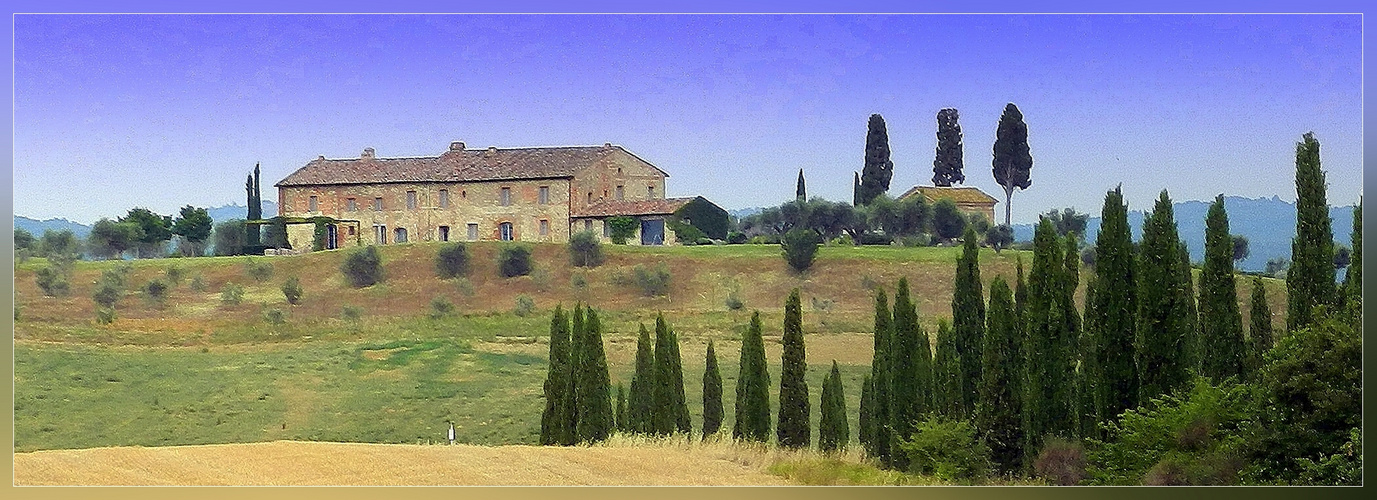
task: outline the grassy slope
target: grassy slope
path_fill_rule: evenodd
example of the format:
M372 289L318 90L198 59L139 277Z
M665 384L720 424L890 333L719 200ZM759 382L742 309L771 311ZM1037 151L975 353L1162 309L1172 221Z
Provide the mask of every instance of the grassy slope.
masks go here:
M663 310L683 342L686 389L696 426L700 424L702 359L708 338L717 341L730 425L740 339L749 312L728 310L723 301L733 291L764 316L773 386L777 391L781 303L791 287L803 288L810 387L816 421L821 381L833 358L841 362L853 436L861 379L868 369L873 301L865 290L878 283L891 289L899 276L909 277L929 329L939 317L948 317L956 248L823 248L814 270L802 277L791 274L773 246L653 248L610 247L608 263L592 271L569 268L562 245L535 245L536 276L508 279L496 277L496 244L471 245L474 263L467 286L433 277L434 243L383 247L387 282L360 291L345 286L338 271L341 252L257 259L274 265L273 277L261 284L247 277L242 257L133 261L128 288L133 290L175 265L187 274L161 309L131 291L121 300L114 325L96 326L90 294L101 271L118 263L78 262L69 297L43 297L34 284L34 271L45 264L35 258L15 270L21 320L15 330L15 445L17 451L123 445L160 445L267 441L281 439L411 443L442 439L447 420L454 420L460 442L485 444L533 443L538 430L549 308L589 300L605 311L604 323L612 381L629 382L637 325ZM669 297L647 298L623 282L634 266L665 262L674 277ZM1015 252L982 253L982 278L1012 277ZM278 288L288 276L299 276L307 292L302 306L287 306ZM436 295L452 300L463 314L434 319L425 316ZM246 286L245 302L236 306L221 305L219 292L228 282ZM521 318L509 312L520 293L535 298L537 314ZM1274 311L1284 313L1283 283L1268 283ZM274 326L263 319L264 309L286 310L288 323ZM344 304L362 308L365 318L349 322L338 317ZM202 293L188 288L193 275L208 285ZM582 275L586 288L573 287L574 274ZM1239 286L1245 314L1248 287Z

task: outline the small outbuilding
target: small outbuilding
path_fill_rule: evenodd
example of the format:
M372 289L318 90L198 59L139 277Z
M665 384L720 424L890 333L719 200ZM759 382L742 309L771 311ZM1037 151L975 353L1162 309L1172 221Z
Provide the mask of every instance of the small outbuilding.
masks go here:
M997 199L972 186L915 186L899 196L897 200L903 200L912 196L921 195L930 204L942 199L950 199L956 204L957 208L968 215L975 214L983 215L993 224L996 219L994 207L998 203Z

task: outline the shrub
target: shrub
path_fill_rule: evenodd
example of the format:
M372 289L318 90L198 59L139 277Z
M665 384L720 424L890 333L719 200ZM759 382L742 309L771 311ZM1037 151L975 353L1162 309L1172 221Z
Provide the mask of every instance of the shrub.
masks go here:
M535 306L534 300L529 295L521 294L516 297L516 304L513 311L517 316L522 317L528 316L534 312Z
M535 268L530 274L533 283L539 291L544 291L548 290L551 280L550 273L546 270L542 268Z
M977 213L971 213L968 218L970 226L974 228L977 234L985 234L992 226L991 222L983 214Z
M670 220L667 224L670 230L674 231L676 240L685 244L702 244L697 242L702 239L708 239L703 231L692 225L676 220Z
M635 266L633 269L634 278L637 285L645 296L653 297L666 295L668 294L671 277L670 273L666 265L662 262L652 270L640 265Z
M605 219L604 224L608 226L608 231L609 237L614 244L621 245L626 244L627 240L634 236L639 227L639 223L635 218L624 216L616 216Z
M810 268L814 261L820 242L819 236L813 231L801 228L792 230L786 233L781 244L784 256L791 268L798 272L803 272Z
M780 244L780 238L778 235L770 234L768 235L758 235L750 238L746 243L753 244Z
M148 302L161 308L165 303L170 286L164 281L157 279L152 279L142 288Z
M927 234L918 234L899 237L898 240L900 246L907 247L925 247L932 246L938 243L938 241Z
M344 320L351 321L356 321L360 319L363 311L360 307L349 305L342 306L341 316Z
M465 277L459 277L456 281L456 288L460 293L466 297L472 297L475 293L474 287L469 279Z
M499 271L502 277L508 278L527 275L531 272L532 268L530 249L524 246L510 246L502 249L499 258Z
M952 200L944 198L936 202L933 206L933 229L937 236L945 240L949 240L960 237L964 232L969 219L962 213Z
M286 314L283 310L275 308L265 310L264 315L265 320L271 324L279 326L286 323Z
M380 256L375 246L367 246L350 252L346 257L341 267L342 271L350 285L356 288L371 286L383 280L383 270Z
M868 246L875 245L889 245L893 241L893 237L889 235L870 232L860 233L859 240L859 244Z
M729 310L736 311L740 310L744 308L744 301L739 298L735 292L731 292L727 297L725 301L725 305Z
M113 308L116 304L122 293L122 287L119 281L104 274L97 284L92 296L94 302L99 306L106 308Z
M1089 246L1082 251L1080 255L1081 261L1085 266L1093 268L1095 266L1097 255L1095 246Z
M996 225L989 228L984 232L986 244L993 248L998 253L1003 249L1009 247L1013 242L1013 236L1012 227L1005 225Z
M185 273L181 267L176 265L174 265L166 269L165 273L168 283L174 285L179 284Z
M466 246L462 243L450 243L443 246L437 253L435 262L437 275L443 279L447 279L469 275L470 259Z
M585 276L581 273L574 273L571 278L571 283L574 288L580 290L586 289L588 284Z
M44 295L56 297L66 296L70 291L70 285L66 274L53 265L39 269L36 273L35 281L38 287L43 291Z
M198 274L191 279L189 286L193 291L198 292L203 292L207 290L208 286L204 279L202 275Z
M448 316L454 311L455 307L453 303L443 296L435 296L430 303L431 309L430 317L433 319L438 319Z
M729 244L741 244L746 243L748 239L745 233L738 231L733 231L728 234L726 241Z
M910 472L921 474L931 474L948 481L975 481L985 478L990 468L989 449L974 427L968 421L931 418L918 423L911 438L900 443L900 447L910 459Z
M1078 442L1053 436L1046 439L1042 449L1034 461L1033 467L1036 475L1058 485L1076 485L1086 478L1085 462L1085 448Z
M240 304L243 298L244 290L242 286L232 283L228 283L222 288L221 295L221 300L224 305L234 306Z
M115 310L112 308L102 307L96 309L96 319L98 324L102 324L104 325L112 323L116 318Z
M271 278L273 273L273 263L260 261L255 259L250 258L245 261L244 267L246 274L251 278L258 282L264 282Z
M298 277L294 276L288 278L281 288L282 291L287 302L292 305L298 305L303 294L303 290L300 284Z
M705 237L700 237L695 240L695 245L706 246L710 246L716 244L715 240Z
M604 257L598 237L590 230L585 230L574 234L570 239L568 249L572 266L579 267L597 267L603 263Z

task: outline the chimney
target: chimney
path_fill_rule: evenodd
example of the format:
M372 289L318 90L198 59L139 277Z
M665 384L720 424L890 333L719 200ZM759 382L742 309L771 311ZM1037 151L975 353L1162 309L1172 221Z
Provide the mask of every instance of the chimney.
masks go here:
M325 156L323 155L318 155L317 161L323 161L325 160Z
M465 146L464 142L460 141L454 141L450 143L449 150L452 151L465 151Z
M603 147L605 149L610 149L612 146L613 145L609 142L606 142Z
M487 150L488 155L489 154L494 154L497 152L497 148L494 146L490 146Z
M369 147L364 149L361 155L360 159L373 159L375 156L375 152L373 148Z

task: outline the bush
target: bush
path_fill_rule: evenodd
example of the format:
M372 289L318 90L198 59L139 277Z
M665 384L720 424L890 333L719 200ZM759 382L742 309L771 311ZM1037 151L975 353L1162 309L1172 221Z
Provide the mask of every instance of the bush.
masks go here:
M900 246L907 247L924 247L933 246L939 242L927 234L917 234L915 235L901 237L898 239Z
M198 292L203 292L207 290L208 286L205 280L202 275L198 274L191 279L189 286L193 291Z
M977 213L971 213L968 218L970 227L973 227L977 234L985 234L992 226L991 222L983 214Z
M1089 246L1082 251L1080 257L1082 263L1086 266L1092 268L1095 266L1097 255L1095 246Z
M371 286L383 280L383 270L380 256L375 246L368 246L351 251L346 257L341 267L342 271L350 285L356 288Z
M465 277L460 277L455 281L456 288L460 293L466 297L472 297L475 293L474 287L469 279Z
M638 221L632 217L622 216L616 216L604 219L604 224L608 226L608 234L613 244L622 245L626 244L627 240L634 236L639 227Z
M635 266L633 270L634 278L637 285L645 296L651 297L667 295L669 290L671 276L667 266L663 263L659 263L653 271L641 265Z
M729 310L736 311L740 310L744 308L744 301L738 297L736 293L734 292L728 295L725 301L725 305Z
M508 278L527 275L531 272L532 268L530 249L524 246L510 246L502 249L499 258L499 271L502 277Z
M122 279L116 276L118 275L107 270L98 281L92 296L94 302L101 307L113 309L123 292Z
M165 303L170 287L166 282L158 279L154 279L145 284L143 291L149 303L153 304L161 308Z
M303 290L300 284L298 277L294 276L288 278L281 288L282 291L287 302L292 305L298 305L303 294Z
M753 244L780 244L780 239L779 235L769 234L767 235L758 235L750 238L746 243Z
M931 418L918 423L911 438L900 443L900 447L910 460L910 472L934 475L946 481L977 481L983 479L991 468L989 449L974 427L968 421Z
M264 262L250 258L245 261L244 267L246 274L251 278L258 282L264 282L270 279L273 274L273 265L269 262Z
M738 231L734 231L729 233L726 240L727 244L742 244L747 243L748 239L745 233Z
M891 236L885 234L881 234L870 232L860 233L859 241L859 245L864 245L868 246L877 245L890 245L893 240Z
M360 307L349 305L342 306L341 317L347 321L356 321L360 319L363 311Z
M433 319L437 319L449 316L454 311L455 307L453 303L443 296L435 296L430 303L431 309L430 317Z
M96 320L98 324L107 325L113 322L116 318L115 310L112 308L102 307L96 309Z
M59 297L68 295L70 292L70 285L66 273L54 266L50 266L39 269L36 273L35 281L37 285L43 292L45 296Z
M667 225L675 234L676 241L685 244L699 244L698 241L707 238L704 232L692 225L675 220L669 220Z
M174 265L166 269L165 274L168 283L175 286L180 283L185 274L182 268L176 265Z
M265 320L271 324L279 326L286 323L286 314L283 310L275 308L265 310L264 315Z
M1085 449L1079 442L1068 440L1050 435L1045 441L1042 449L1034 461L1033 467L1036 475L1058 485L1076 485L1086 478L1085 461Z
M1013 242L1013 232L1011 227L1006 225L992 226L985 231L985 242L998 253L1003 249L1009 247Z
M704 237L700 237L695 240L695 245L706 246L710 246L716 244L716 242L710 238Z
M968 220L952 200L944 198L936 202L933 207L933 229L937 236L945 240L949 240L960 237L964 233Z
M470 266L470 258L466 246L462 243L450 243L444 245L437 253L435 262L437 275L444 280L468 275Z
M804 229L795 229L786 233L781 244L784 256L791 268L798 272L803 272L810 268L814 261L821 240L815 231Z
M586 230L574 234L570 239L568 249L572 266L579 267L597 267L603 263L604 257L598 237L590 230Z
M571 283L574 288L580 290L586 289L588 284L585 276L581 273L574 273L571 278Z
M232 283L228 283L222 288L221 295L221 300L224 305L234 306L240 304L243 298L244 293L244 289L242 286Z
M525 317L533 313L535 308L534 300L529 295L521 294L516 297L516 304L513 311L518 317Z

